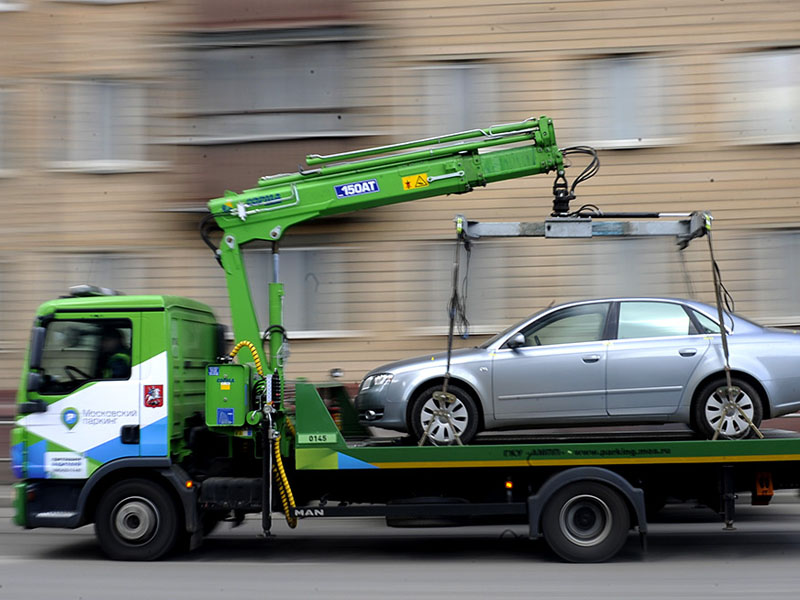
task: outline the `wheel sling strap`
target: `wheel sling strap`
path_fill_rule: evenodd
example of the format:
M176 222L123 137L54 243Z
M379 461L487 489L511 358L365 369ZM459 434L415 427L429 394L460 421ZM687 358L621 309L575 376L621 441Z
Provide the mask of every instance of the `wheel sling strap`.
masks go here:
M706 215L706 235L708 242L712 272L716 306L720 327L720 332L724 361L724 369L727 387L721 395L725 400L722 407L722 411L736 410L757 436L763 440L764 436L736 400L742 392L741 389L732 385L729 348L724 318L725 311L723 307L723 293L724 287L722 283L720 270L715 258L712 240L710 215ZM712 440L718 439L724 419L720 418L713 435Z
M449 320L446 356L446 367L441 390L433 393L432 397L437 406L433 411L431 417L418 441L418 446L423 446L428 439L434 445L438 444L431 435L432 428L439 421L443 420L452 430L454 434L454 440L457 445L463 445L458 429L453 420L450 408L458 399L454 394L448 391L454 334L457 320L460 322L460 330L463 326L462 335L466 336L467 325L465 302L466 298L467 276L465 276L462 294L459 291L459 280L461 253L461 246L463 242L467 257L467 269L468 271L471 252L470 242L464 237L462 227L458 226L452 270L451 297L448 306L448 316Z

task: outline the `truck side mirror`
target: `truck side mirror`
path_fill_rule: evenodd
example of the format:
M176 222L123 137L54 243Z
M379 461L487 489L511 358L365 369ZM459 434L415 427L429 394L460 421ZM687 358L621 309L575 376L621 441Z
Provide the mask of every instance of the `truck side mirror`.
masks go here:
M40 390L43 382L43 377L41 373L36 371L29 371L27 379L27 392L36 392Z
M506 344L508 348L512 349L516 349L525 346L526 342L525 336L521 333L517 333L508 340Z
M42 360L45 338L46 328L37 326L32 329L30 348L29 369L40 369Z

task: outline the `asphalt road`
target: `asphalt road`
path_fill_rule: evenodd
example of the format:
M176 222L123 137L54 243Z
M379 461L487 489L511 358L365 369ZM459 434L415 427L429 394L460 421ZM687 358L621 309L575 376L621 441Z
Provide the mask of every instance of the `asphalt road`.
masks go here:
M386 529L380 520L333 519L301 522L298 530L290 531L282 524L276 527L276 538L258 538L258 520L249 520L235 530L226 525L210 536L200 550L157 563L121 563L104 560L95 543L91 526L75 531L48 530L20 531L9 522L10 508L0 508L0 599L159 599L280 598L334 600L342 599L505 598L649 598L727 598L797 598L800 585L800 504L795 497L784 497L769 507L740 506L736 532L725 532L713 512L687 505L666 507L659 522L651 524L648 553L643 554L633 533L621 554L611 563L592 565L563 564L550 557L542 543L524 539L525 528L517 525L504 532L502 527L431 529Z

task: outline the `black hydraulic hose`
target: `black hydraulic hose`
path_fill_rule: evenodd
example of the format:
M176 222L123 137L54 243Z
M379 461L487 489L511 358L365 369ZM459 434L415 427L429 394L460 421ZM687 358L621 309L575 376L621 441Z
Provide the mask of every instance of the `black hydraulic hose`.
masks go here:
M209 225L209 221L221 215L219 214L209 213L200 221L199 228L200 235L203 241L212 251L216 260L221 267L222 265L220 255L220 250L218 246L214 245L209 236L208 233L213 227ZM220 229L215 225L217 229Z

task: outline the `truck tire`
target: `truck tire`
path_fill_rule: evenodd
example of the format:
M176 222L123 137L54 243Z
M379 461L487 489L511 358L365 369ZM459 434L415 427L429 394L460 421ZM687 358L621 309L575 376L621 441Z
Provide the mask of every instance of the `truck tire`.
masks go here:
M446 406L433 398L433 393L441 391L441 385L436 385L425 389L415 397L411 407L409 430L415 440L421 439L427 430L428 434L426 442L435 445L448 445L456 443L454 434L458 432L462 444L469 444L478 431L479 414L476 403L471 395L458 386L452 385L448 387L448 392L456 396L456 401ZM433 414L433 410L445 410L450 414L450 419L441 419ZM431 419L437 420L428 428Z
M578 481L565 486L556 492L548 501L542 514L542 531L546 542L552 551L562 559L569 562L603 562L613 557L625 544L630 526L630 516L627 504L618 492L603 484L591 481Z
M726 378L722 377L712 380L699 391L694 406L693 420L699 433L708 439L712 439L718 426L720 427L719 439L743 439L756 435L738 410L726 409L724 405L727 386ZM740 390L735 399L735 403L740 406L756 427L760 426L763 414L762 400L759 394L751 384L733 376L731 380L732 385Z
M95 530L102 549L111 559L135 561L157 560L171 550L176 543L179 533L177 507L167 491L152 481L141 479L132 479L115 484L107 490L98 503L95 521Z

